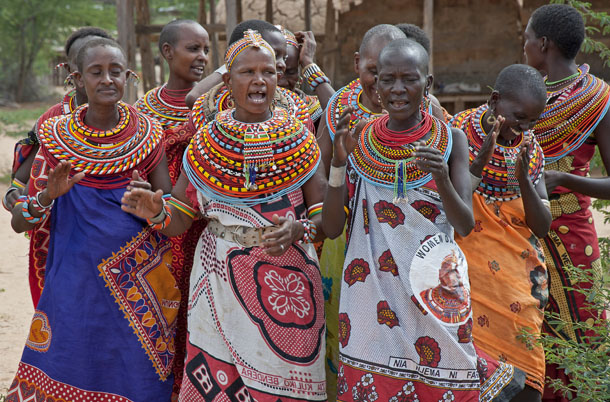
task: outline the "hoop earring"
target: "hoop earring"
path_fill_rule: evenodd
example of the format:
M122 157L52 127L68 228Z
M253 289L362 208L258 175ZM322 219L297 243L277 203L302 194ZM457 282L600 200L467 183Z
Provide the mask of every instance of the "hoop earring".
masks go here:
M232 91L229 87L229 94L227 97L227 108L232 109L235 107L234 103L234 99L232 93Z
M486 119L487 123L492 126L496 123L497 120L493 112L493 111L490 110L492 109L488 109L489 113L488 117Z
M385 108L383 104L382 100L378 91L376 91L378 99L379 104L381 105L382 109L386 109Z

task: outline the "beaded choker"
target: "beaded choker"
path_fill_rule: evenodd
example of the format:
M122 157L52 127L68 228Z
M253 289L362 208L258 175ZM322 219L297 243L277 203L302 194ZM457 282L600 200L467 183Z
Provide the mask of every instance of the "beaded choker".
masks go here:
M504 201L509 201L520 197L520 191L518 181L515 174L515 165L525 135L532 135L530 130L516 138L512 146L503 146L496 143L492 157L482 171L482 179L476 192L491 200ZM469 151L469 159L471 163L478 154L487 134L483 129L482 120L483 116L488 109L488 105L484 104L478 108L467 110L456 115L451 122L453 126L461 129L467 134ZM533 137L533 142L529 151L530 162L528 168L528 172L530 179L535 186L538 182L543 172L544 160L542 149Z
M220 83L202 96L200 96L194 104L190 116L190 120L195 130L199 130L207 122L211 122L218 112L234 108L228 87L224 83ZM273 103L278 106L289 111L289 113L305 124L309 118L309 114L307 105L296 93L280 87L276 87Z
M73 114L49 119L43 124L39 132L40 141L45 158L53 169L62 160L72 162L72 172L85 172L87 175L80 184L101 188L117 188L126 185L131 179L131 171L138 168L144 175L156 166L162 155L162 128L158 122L139 113L131 106L119 101L118 105L119 119L117 126L109 130L98 130L84 125L84 117L88 109L88 104L78 107Z
M605 115L610 105L610 87L602 80L588 73L589 65L583 64L580 68L581 73L573 83L557 91L547 93L548 102L534 129L535 136L544 151L545 162L553 162L574 151L580 147L594 130Z
M184 170L192 184L208 198L233 204L251 206L263 203L292 191L302 186L314 173L320 160L320 152L314 136L303 124L282 108L276 108L268 121L257 123L243 123L234 119L232 110L219 112L214 121L207 124L196 133L186 151L183 160Z
M171 91L166 89L166 83L160 87L155 88L149 91L141 98L136 102L135 106L139 112L143 113L150 117L157 119L162 125L164 129L175 128L181 125L187 120L187 116L190 110L185 103L185 97L191 89L186 89L182 91Z
M331 98L326 109L326 117L327 125L331 139L334 141L338 120L345 109L351 105L354 110L351 115L349 125L350 130L356 126L360 120L367 120L377 116L362 105L360 101L360 97L363 90L359 79L356 79L335 93Z
M368 122L361 132L357 146L349 157L350 162L360 177L374 185L394 189L394 204L403 201L407 201L407 190L420 187L432 179L432 175L417 168L414 156L415 149L408 143L404 141L405 133L387 130L388 115L383 115ZM422 112L425 121L430 121L429 129L425 131L421 129L410 133L409 140L415 141L430 133L425 145L439 150L443 155L444 160L448 160L451 151L452 139L449 126L424 112ZM383 145L380 140L380 133L382 138L393 134L397 138L396 145L392 146Z

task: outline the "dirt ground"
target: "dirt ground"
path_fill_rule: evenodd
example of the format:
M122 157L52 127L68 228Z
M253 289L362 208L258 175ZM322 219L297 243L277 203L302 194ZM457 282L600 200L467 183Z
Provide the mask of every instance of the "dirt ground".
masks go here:
M0 395L5 394L14 376L26 339L33 310L27 277L28 253L29 242L24 236L13 232L10 225L10 214L0 208L0 264ZM3 135L3 128L0 123L0 176L9 172L12 161L15 138ZM601 216L594 210L599 236L610 236L610 225L603 226ZM4 194L6 184L1 184L0 189L0 195ZM30 126L34 122L28 122Z

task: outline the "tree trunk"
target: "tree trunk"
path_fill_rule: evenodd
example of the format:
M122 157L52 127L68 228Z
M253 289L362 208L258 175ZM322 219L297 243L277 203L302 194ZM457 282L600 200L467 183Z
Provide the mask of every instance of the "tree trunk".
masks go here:
M137 42L140 52L141 57L142 75L144 90L146 92L156 87L154 58L150 43L150 35L141 33L137 35ZM137 24L141 26L148 26L150 23L150 14L148 0L136 0L136 12Z

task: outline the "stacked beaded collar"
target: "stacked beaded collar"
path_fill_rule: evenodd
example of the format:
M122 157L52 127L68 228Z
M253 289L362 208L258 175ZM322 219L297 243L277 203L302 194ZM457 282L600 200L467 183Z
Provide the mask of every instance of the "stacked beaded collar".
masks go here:
M580 147L594 130L605 115L610 105L610 87L603 81L588 73L589 65L584 64L579 68L580 74L573 82L560 90L547 92L548 102L534 129L535 136L544 151L545 162L553 162L574 151Z
M317 96L305 94L305 93L298 89L294 90L299 96L304 101L307 106L310 117L313 122L316 122L322 115L324 111L321 106L320 102Z
M326 117L327 125L332 142L335 136L337 124L340 117L343 112L347 107L352 106L353 110L350 120L349 125L350 130L356 126L360 120L367 120L377 116L362 105L360 99L363 89L360 82L360 79L356 79L335 93L330 99L326 109Z
M118 102L119 121L116 127L110 130L97 130L84 125L84 117L88 109L88 104L78 107L73 114L49 119L43 123L38 133L43 153L51 168L55 167L59 162L65 160L71 162L73 172L84 172L88 175L79 183L100 188L120 188L131 181L131 172L136 169L145 174L151 171L158 163L163 153L162 141L163 133L161 125L156 121L138 113L132 106Z
M190 120L196 130L199 130L206 122L210 122L215 119L216 113L234 108L229 89L224 83L220 83L209 91L198 98L194 104L190 116ZM309 113L307 105L296 93L280 87L276 87L273 104L288 111L292 115L305 124L309 117Z
M164 129L175 128L186 122L188 114L190 110L185 103L185 97L191 89L177 90L173 91L166 88L166 83L163 86L155 88L147 92L144 97L140 98L135 105L138 111L150 117L157 119L162 125Z
M449 126L423 111L421 124L408 131L402 132L391 131L386 127L390 116L386 115L378 117L367 123L361 132L357 146L349 157L350 162L360 177L374 185L394 189L394 203L407 200L406 190L420 187L432 179L432 175L418 169L415 163L414 150L411 144L430 133L425 145L440 150L444 159L448 160L452 145L452 139Z
M530 130L515 139L512 146L503 146L496 143L492 157L483 170L481 183L475 191L490 200L509 201L520 197L520 191L518 181L515 174L515 163L525 136L532 135ZM469 153L469 159L471 163L478 154L487 134L483 129L482 118L489 106L485 104L478 108L464 111L455 116L452 121L452 125L461 129L466 133L468 139ZM538 183L543 172L544 164L544 157L542 149L534 137L529 152L530 162L528 168L529 176L534 185Z
M195 134L184 155L183 162L184 169L194 187L208 198L233 204L251 206L263 203L301 187L314 173L320 161L320 152L314 135L284 109L276 108L268 121L257 123L243 123L234 119L232 110L219 112L214 121L207 124Z

